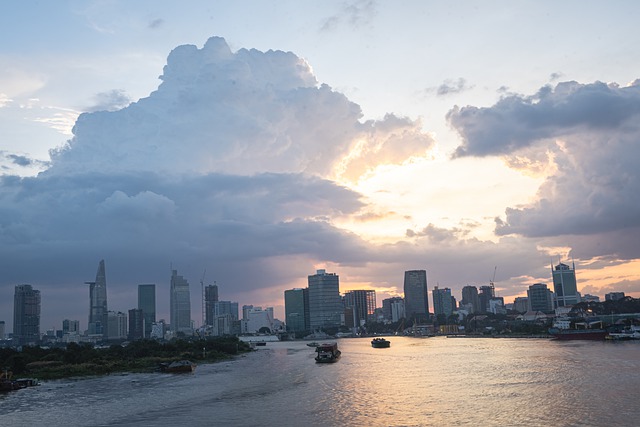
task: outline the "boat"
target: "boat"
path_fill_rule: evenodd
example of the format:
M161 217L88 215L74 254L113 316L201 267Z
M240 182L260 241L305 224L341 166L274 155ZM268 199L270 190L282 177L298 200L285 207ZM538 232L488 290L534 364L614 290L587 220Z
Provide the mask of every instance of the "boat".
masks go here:
M324 343L319 345L316 349L316 355L315 359L317 363L332 363L337 361L341 356L341 352L338 348L337 343L333 342L334 343Z
M255 344L257 346L266 346L266 341L262 340L263 341L256 341Z
M317 348L319 345L320 344L314 341L306 344L309 348L310 347Z
M0 392L12 391L17 390L24 388L41 385L37 379L29 378L24 378L12 379L12 372L5 369L4 371L0 373Z
M611 332L607 335L606 340L640 340L640 327L632 326L624 329L622 332Z
M566 329L550 328L548 332L555 338L559 340L605 340L609 333L604 329Z
M160 366L160 371L168 373L190 373L194 371L197 365L187 360L179 360L181 361L176 361L169 363L162 363Z
M390 341L389 341L384 338L374 338L371 342L372 347L375 348L389 348L390 346Z

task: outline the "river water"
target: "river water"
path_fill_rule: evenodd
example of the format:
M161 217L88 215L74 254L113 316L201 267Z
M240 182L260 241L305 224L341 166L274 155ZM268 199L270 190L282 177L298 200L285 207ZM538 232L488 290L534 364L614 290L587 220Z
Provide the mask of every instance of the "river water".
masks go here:
M640 426L640 342L564 342L544 339L434 338L391 337L391 348L373 349L369 339L338 339L342 357L336 364L315 364L313 349L300 342L269 342L266 347L231 361L199 366L194 374L133 374L46 382L40 386L0 395L0 426L388 426Z

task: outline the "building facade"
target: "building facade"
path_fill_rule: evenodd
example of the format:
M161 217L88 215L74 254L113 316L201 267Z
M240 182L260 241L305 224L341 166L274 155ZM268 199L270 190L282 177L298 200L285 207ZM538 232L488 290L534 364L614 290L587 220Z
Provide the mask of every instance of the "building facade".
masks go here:
M336 328L341 326L343 314L343 307L339 289L339 276L334 273L327 273L324 269L320 269L313 275L308 276L310 327L312 331L320 330L328 328Z
M463 287L462 292L462 298L461 303L468 308L470 314L476 313L480 312L480 305L479 301L478 290L476 286L467 285Z
M453 314L454 307L453 306L453 301L450 288L439 289L438 286L435 286L432 293L434 312L435 316L444 315L446 319Z
M429 315L429 307L427 281L426 270L412 270L404 272L404 290L405 312L407 318L423 321L427 319Z
M108 334L107 338L111 340L123 340L127 338L127 316L124 312L108 311Z
M14 343L18 345L37 344L40 342L40 326L41 296L39 290L33 289L31 285L24 284L15 286L14 301L14 313L13 336Z
M495 289L493 285L487 285L485 286L481 286L478 297L479 305L477 313L486 313L490 312L490 301L495 298Z
M156 288L155 284L140 284L138 287L138 304L137 309L142 310L142 314L144 325L143 338L150 338L153 324L156 320ZM130 317L130 323L131 321L131 315Z
M532 311L536 312L539 311L545 313L552 313L554 309L553 298L553 293L548 289L546 284L540 283L529 286L527 291L528 301L528 311Z
M212 327L214 320L214 314L213 307L215 303L219 301L219 292L217 284L211 284L213 285L208 285L204 288L205 296L204 294L205 302L205 324Z
M171 331L175 333L182 332L188 335L192 335L191 316L190 292L188 280L177 274L177 270L172 270L170 286L170 325Z
M108 319L107 290L105 260L100 260L95 281L84 283L89 285L90 295L90 307L88 327L88 333L91 335L97 335L108 336Z
M554 269L552 266L552 274L554 286L554 290L558 307L572 306L580 302L580 297L577 290L577 284L575 272L575 263L572 268L563 263L559 263Z
M129 340L139 340L145 338L145 337L150 338L151 336L151 330L148 335L145 335L145 326L146 326L144 313L143 309L140 308L136 309L130 309L128 312L128 336L127 334ZM152 329L153 325L154 324L150 324L151 328Z
M352 322L355 327L362 326L368 322L375 321L376 297L375 290L352 290L346 292L344 295L344 307L352 307Z
M310 332L309 299L309 292L307 288L296 288L284 291L285 305L285 319L287 331L290 332L301 334Z
M405 310L404 299L400 297L393 297L382 300L382 308L383 318L388 321L397 322L401 319L405 317Z

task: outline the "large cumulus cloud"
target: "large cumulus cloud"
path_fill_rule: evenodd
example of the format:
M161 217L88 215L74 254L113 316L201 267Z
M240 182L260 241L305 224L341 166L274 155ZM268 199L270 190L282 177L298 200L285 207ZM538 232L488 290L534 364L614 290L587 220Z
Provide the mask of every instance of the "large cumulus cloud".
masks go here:
M53 152L50 167L35 177L4 176L0 178L0 256L9 268L3 271L2 295L11 295L14 284L31 283L43 292L43 314L51 310L53 300L60 300L55 318L86 318L87 291L81 284L93 277L98 260L106 259L111 307L122 311L133 307L136 283L158 283L159 311L165 310L163 298L171 264L194 283L206 267L210 281L218 280L222 298L238 299L238 295L260 289L277 289L279 301L284 285L313 272L314 262L362 264L372 249L357 236L332 225L332 218L356 213L363 205L360 195L329 179L338 175L353 179L382 163L400 163L415 155L424 155L434 141L419 130L420 124L391 114L378 121L362 121L360 108L341 94L317 82L307 62L290 52L245 50L232 52L222 38L212 38L201 48L183 45L171 51L157 91L119 110L86 112L77 119L72 140ZM280 260L296 258L304 264L282 269ZM5 298L1 311L10 312L9 299ZM191 300L200 301L195 289Z
M527 206L510 207L506 211L506 219L498 219L496 231L499 235L514 234L546 238L551 241L569 243L584 256L619 256L625 258L640 257L640 199L640 171L636 165L640 155L640 80L626 87L598 82L590 84L571 82L561 83L554 87L545 87L533 96L512 95L487 108L466 107L453 109L447 117L463 138L463 143L455 152L455 156L475 156L502 155L514 165L525 168L546 159L551 171L538 192L536 201Z

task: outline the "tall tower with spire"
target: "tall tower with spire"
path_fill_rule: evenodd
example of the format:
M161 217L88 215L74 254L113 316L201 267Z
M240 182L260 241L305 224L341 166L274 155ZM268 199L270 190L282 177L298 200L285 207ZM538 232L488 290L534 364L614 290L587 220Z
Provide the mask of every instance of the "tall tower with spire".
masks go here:
M94 282L84 282L90 286L90 307L88 333L91 335L102 335L107 338L108 317L105 264L104 260L100 260L98 268L96 278Z

